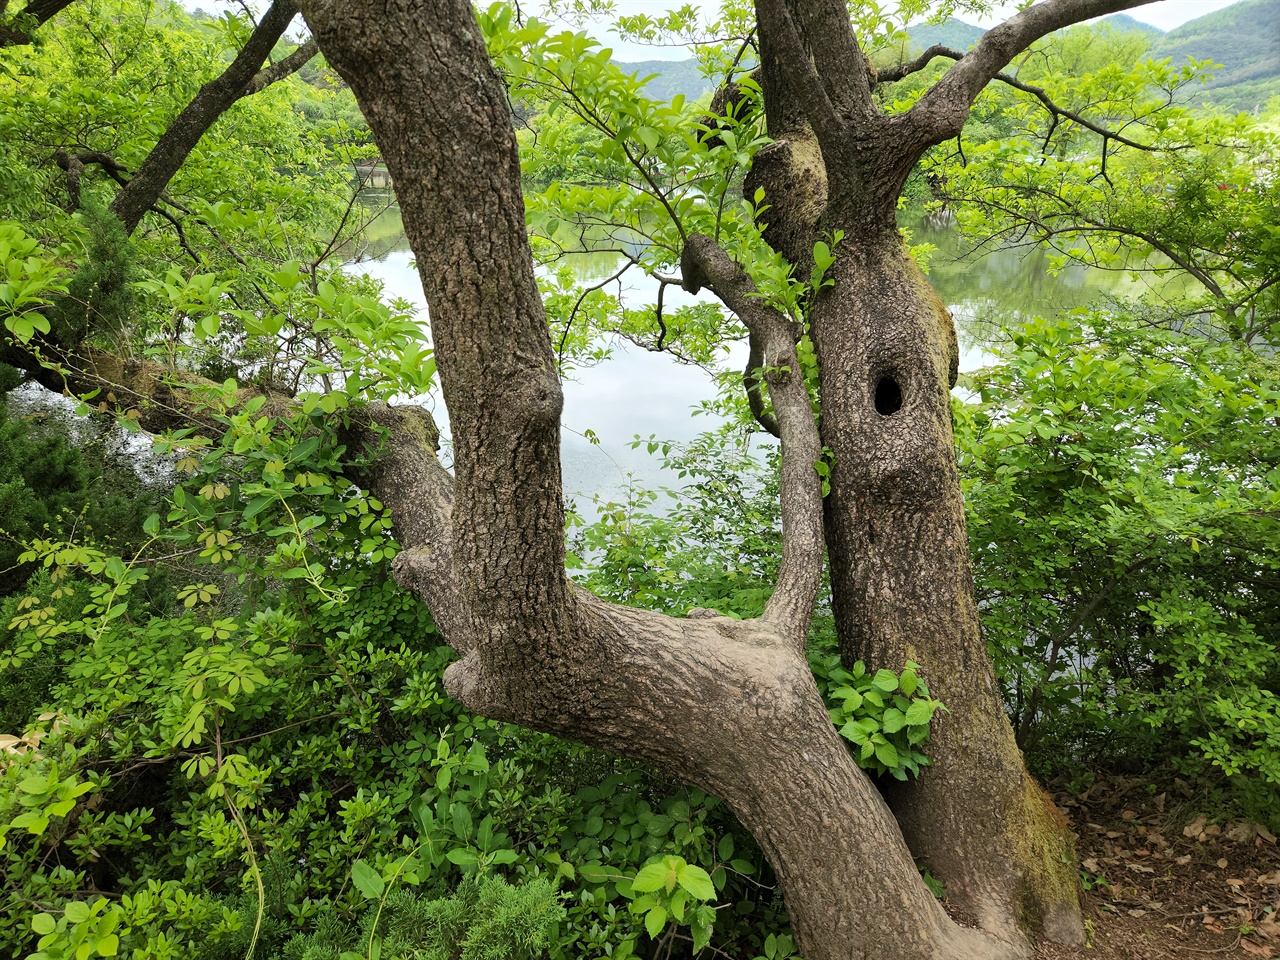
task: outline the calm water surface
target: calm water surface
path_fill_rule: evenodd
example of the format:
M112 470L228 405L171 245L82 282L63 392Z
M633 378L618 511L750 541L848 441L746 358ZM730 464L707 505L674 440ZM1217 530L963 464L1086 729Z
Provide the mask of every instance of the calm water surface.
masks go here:
M694 414L701 403L715 396L715 385L707 372L627 344L619 344L610 360L596 367L578 370L564 384L562 459L566 497L574 498L583 514L594 514L589 502L593 494L617 500L631 483L652 488L679 483L643 450L630 447L636 437L684 441L718 425L712 417ZM1098 302L1108 294L1135 296L1148 291L1128 274L1072 267L1055 274L1044 250L997 249L977 256L958 233L942 222L916 219L909 224L913 243L929 242L938 248L929 263L929 278L958 321L962 349L961 370L974 370L984 365L1004 326L1027 316L1048 316ZM387 294L414 302L423 318L427 315L421 287L397 217L389 212L369 249L351 268L383 280ZM633 269L609 289L631 308L653 303L658 285ZM580 281L600 281L615 272L620 263L613 255L583 254L575 265ZM695 297L669 287L664 300L670 308L710 297ZM745 365L745 347L726 352L723 365L738 371ZM434 404L443 428L447 429L443 403ZM599 438L599 444L589 443L583 435L589 431Z

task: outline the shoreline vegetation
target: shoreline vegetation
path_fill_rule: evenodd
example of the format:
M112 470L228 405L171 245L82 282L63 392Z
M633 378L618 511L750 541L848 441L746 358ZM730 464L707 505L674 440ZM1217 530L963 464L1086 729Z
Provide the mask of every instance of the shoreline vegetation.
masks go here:
M813 124L766 137L781 108L746 65L761 34L732 7L696 60L617 64L588 37L544 28L508 4L483 8L476 22L502 77L436 104L437 76L416 101L392 83L379 107L449 111L465 96L511 162L496 175L476 136L450 140L471 164L408 165L460 186L442 200L425 177L390 181L411 136L373 138L352 92L314 48L321 41L352 78L373 62L328 34L287 39L294 6L192 13L164 0L0 3L0 955L29 960L714 960L828 960L876 928L894 960L991 949L1043 960L1280 957L1280 57L1275 0L1246 0L1164 34L1123 14L1044 36L974 99L964 130L926 149L892 203L858 221L821 220L833 195ZM935 92L956 61L984 32L953 20L917 26L869 51L868 113L900 117ZM986 723L1008 735L986 758L1016 772L1009 816L922 816L923 789L988 790L1004 775L963 765ZM867 435L892 456L925 449L914 417L941 436L936 475L880 460L858 473ZM680 11L622 21L627 36L673 44L703 29ZM612 490L575 489L573 449L611 458L630 445ZM838 896L901 906L822 914L816 860L849 867ZM970 868L1005 882L1016 859L1024 896L981 916ZM889 353L831 372L904 316L914 366ZM610 410L680 428L605 435ZM938 538L920 490L956 488ZM520 651L499 676L477 665L495 649ZM965 670L939 668L963 633ZM428 288L441 304L435 330L422 323ZM574 408L573 382L591 377L594 393Z

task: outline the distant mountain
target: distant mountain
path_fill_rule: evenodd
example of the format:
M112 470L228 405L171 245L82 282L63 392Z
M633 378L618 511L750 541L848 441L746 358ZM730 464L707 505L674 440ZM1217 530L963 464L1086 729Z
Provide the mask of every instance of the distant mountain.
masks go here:
M965 51L978 42L986 31L982 28L954 18L950 18L944 22L936 24L917 24L906 27L911 49L922 51L934 45L940 45L961 51Z
M687 101L692 101L706 93L712 92L715 84L701 73L697 59L692 58L684 60L657 60L637 62L617 62L618 67L641 78L654 75L645 85L645 94L650 98L670 101L676 94L683 94Z
M1163 35L1165 32L1154 26L1138 20L1126 14L1114 14L1104 18L1100 22L1105 23L1120 31L1145 33L1154 37Z
M1150 56L1155 59L1172 58L1174 65L1185 65L1187 56L1213 60L1224 65L1208 84L1191 89L1186 97L1192 103L1213 105L1232 110L1251 110L1280 93L1280 0L1245 0L1192 21L1168 33L1121 13L1101 20L1117 30L1146 32L1151 38ZM715 83L702 76L694 59L674 61L648 61L618 65L641 76L656 74L645 87L649 97L668 99L680 92L690 101L712 92ZM965 51L981 39L984 29L953 18L939 24L919 24L907 27L908 51L918 52L937 44Z
M1231 109L1250 110L1280 92L1280 0L1243 0L1231 6L1191 21L1153 40L1150 52L1152 58L1172 58L1174 65L1184 65L1189 56L1198 59L1212 59L1223 66L1204 87L1197 88L1191 95L1192 102L1205 102Z

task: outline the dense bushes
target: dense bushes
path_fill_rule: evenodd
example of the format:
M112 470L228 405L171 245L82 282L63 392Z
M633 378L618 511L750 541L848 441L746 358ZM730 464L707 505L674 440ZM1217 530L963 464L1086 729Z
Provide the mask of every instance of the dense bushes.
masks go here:
M1000 363L971 378L977 402L956 406L974 560L984 626L1020 739L1042 771L1094 766L1142 769L1168 761L1184 772L1220 779L1260 817L1279 818L1280 751L1280 451L1274 426L1280 403L1280 365L1234 341L1225 344L1134 326L1115 316L1036 322L1016 332Z

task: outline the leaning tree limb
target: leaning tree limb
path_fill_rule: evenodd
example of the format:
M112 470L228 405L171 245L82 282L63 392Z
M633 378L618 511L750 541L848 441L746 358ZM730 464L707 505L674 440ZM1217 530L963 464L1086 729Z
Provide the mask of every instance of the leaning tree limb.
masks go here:
M920 98L907 114L912 126L929 146L943 142L958 135L978 94L1016 56L1037 40L1056 30L1092 18L1143 5L1151 0L1042 0L985 33L972 50L952 66L943 77Z
M1113 140L1126 146L1145 151L1155 151L1163 148L1131 139L1119 132L1097 124L1081 114L1061 106L1042 88L1022 81L1012 74L999 71L991 78L1035 97L1054 118L1055 126L1059 119L1065 119L1101 136L1105 145ZM969 55L941 45L934 45L914 60L882 70L877 74L880 82L894 82L923 69L933 60L940 57L959 62Z
M763 301L749 275L710 236L691 234L680 259L685 289L695 294L704 284L741 319L763 356L758 364L768 388L782 446L781 507L783 530L783 552L776 587L765 609L764 620L778 622L802 651L820 583L824 548L821 482L813 465L821 458L821 444L813 414L812 405L796 349L797 329L784 314Z
M19 19L16 24L12 21L0 21L0 47L23 45L32 43L35 30L71 4L75 0L32 0L14 16ZM0 19L6 15L8 0L4 0L0 5Z
M276 0L267 10L236 57L223 73L203 86L194 98L169 125L125 188L117 196L109 208L121 220L130 234L136 229L143 217L159 199L173 177L206 132L225 111L248 92L265 87L267 81L256 87L261 67L297 12L297 7L293 0ZM303 64L295 61L295 69Z

